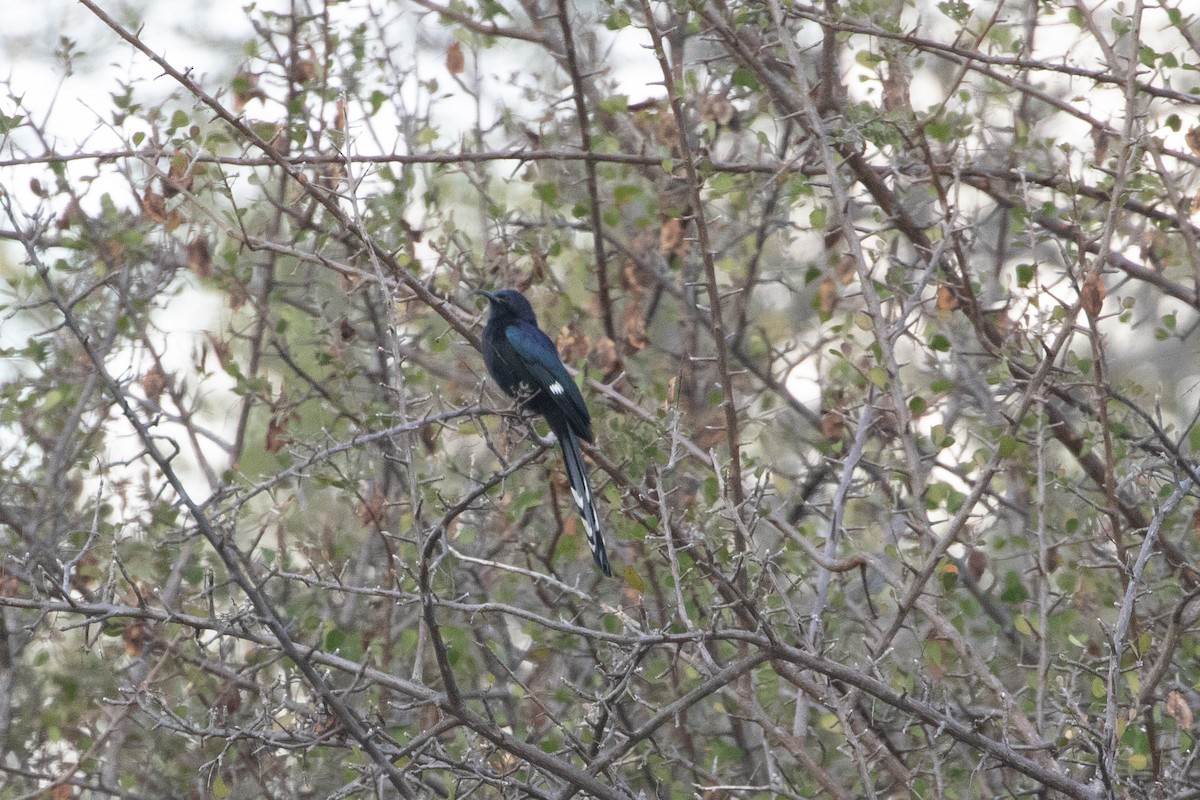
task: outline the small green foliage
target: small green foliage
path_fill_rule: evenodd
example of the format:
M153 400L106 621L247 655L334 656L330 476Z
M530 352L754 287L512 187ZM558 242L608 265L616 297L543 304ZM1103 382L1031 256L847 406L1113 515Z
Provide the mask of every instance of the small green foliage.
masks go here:
M631 23L631 19L627 11L623 9L616 9L606 18L605 23L606 27L610 30L615 31L628 27Z
M1029 596L1028 591L1020 574L1014 570L1008 570L1003 577L1003 588L1000 596L1002 601L1011 604L1017 604L1025 602Z

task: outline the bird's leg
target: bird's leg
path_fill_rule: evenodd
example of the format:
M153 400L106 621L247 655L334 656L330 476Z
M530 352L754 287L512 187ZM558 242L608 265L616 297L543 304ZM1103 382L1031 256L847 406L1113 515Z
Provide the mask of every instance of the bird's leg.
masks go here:
M522 384L519 394L514 402L515 410L525 424L531 438L536 442L548 448L558 442L552 433L546 437L541 436L536 429L537 414L530 411L526 405L529 399L535 395L536 391Z

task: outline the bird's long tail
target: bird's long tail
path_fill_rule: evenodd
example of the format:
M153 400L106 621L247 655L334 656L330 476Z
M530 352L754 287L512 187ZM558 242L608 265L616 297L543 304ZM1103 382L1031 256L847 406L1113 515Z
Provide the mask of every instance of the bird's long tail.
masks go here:
M560 443L573 498L583 523L586 536L596 564L606 576L612 576L611 570L589 481L578 438L565 424L561 430L554 431Z

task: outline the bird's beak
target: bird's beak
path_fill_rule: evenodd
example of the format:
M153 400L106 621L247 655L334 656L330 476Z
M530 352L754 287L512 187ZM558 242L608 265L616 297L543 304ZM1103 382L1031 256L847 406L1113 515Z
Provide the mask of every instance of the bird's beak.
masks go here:
M488 291L484 290L473 290L470 294L476 295L480 295L484 296L488 298L490 302L497 302L497 297L492 293Z

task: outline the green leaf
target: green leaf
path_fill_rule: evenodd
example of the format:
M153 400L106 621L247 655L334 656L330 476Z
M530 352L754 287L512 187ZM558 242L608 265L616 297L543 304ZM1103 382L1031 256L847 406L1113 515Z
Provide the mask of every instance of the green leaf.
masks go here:
M634 184L622 184L615 187L613 194L614 200L617 204L625 204L638 197L643 193L642 187Z
M716 194L721 195L726 194L734 188L734 179L732 175L727 173L718 173L711 178L707 183L708 188Z
M623 568L623 577L627 584L636 591L640 593L645 593L645 584L643 580L631 564Z
M26 118L22 115L16 115L10 116L0 113L0 135L9 133L20 125Z
M534 185L534 193L540 201L548 205L557 205L558 201L558 191L557 184L553 183L538 183Z
M855 59L858 64L869 69L874 69L886 60L883 55L871 50L861 49L855 54Z
M628 27L631 23L630 15L623 9L617 9L605 19L605 24L608 29L615 31Z
M599 108L602 112L612 114L620 114L625 113L628 109L628 99L627 95L616 94L607 96L600 101Z
M957 584L959 571L956 565L952 563L944 563L939 569L939 578L942 590L947 593L953 590Z
M734 72L731 81L733 85L753 91L759 91L761 87L757 77L750 70L739 67Z
M418 146L425 147L435 143L438 137L437 131L433 127L425 126L415 135L415 141Z
M938 9L946 16L958 23L964 23L969 20L972 12L971 6L964 0L947 0L938 4Z
M949 142L951 139L951 126L943 121L929 122L925 127L925 129L930 138L940 142Z
M1014 570L1009 570L1004 577L1004 588L1001 594L1001 600L1007 603L1016 604L1023 602L1029 598L1028 591L1025 586L1019 573Z
M387 95L382 91L377 89L372 92L369 97L370 111L370 116L374 116L380 109L387 98Z
M1016 437L1009 434L1006 434L1000 437L999 448L999 455L1003 458L1010 458L1016 453L1020 446L1020 442Z

